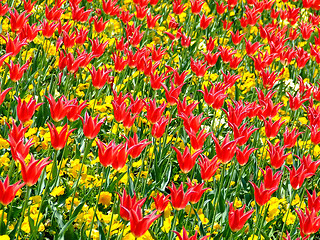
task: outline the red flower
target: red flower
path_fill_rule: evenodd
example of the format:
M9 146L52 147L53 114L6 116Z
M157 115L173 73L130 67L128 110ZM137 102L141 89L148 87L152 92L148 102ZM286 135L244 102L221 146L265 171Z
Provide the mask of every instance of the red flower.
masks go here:
M231 33L231 37L233 44L238 45L241 41L243 38L244 34L241 34L240 36L239 31L238 29L235 34L234 32L233 34L233 31L229 32Z
M27 127L23 127L23 125L21 122L19 126L18 127L12 119L12 129L8 123L7 122L7 126L11 129L10 130L8 134L9 141L13 143L14 142L19 142L20 139L23 138L28 128L28 125Z
M10 18L9 18L11 26L11 31L14 32L20 33L24 25L28 20L29 16L31 16L31 14L27 15L27 16L25 15L26 11L25 11L20 14L18 12L16 9L13 9L13 11L9 10Z
M276 137L278 133L280 128L285 122L286 121L282 121L281 123L281 118L275 122L274 123L270 117L269 120L264 119L265 128L265 132L267 137L270 138Z
M281 147L279 146L280 142L276 142L278 143L274 146L272 144L269 140L267 140L268 146L269 144L269 149L266 150L269 152L270 160L270 164L272 167L276 169L280 168L283 164L286 158L289 154L290 153L284 154L284 152L285 146Z
M218 169L220 164L220 161L218 161L218 157L216 156L212 159L210 160L207 156L201 155L200 154L200 159L198 163L201 169L201 177L204 181L208 181L211 179Z
M36 104L36 101L35 101L32 96L28 102L24 100L22 102L20 97L19 97L15 99L18 101L17 110L17 115L20 121L24 123L30 120L34 114L37 108L41 106L43 103Z
M28 186L32 186L37 183L38 180L41 174L43 169L49 164L53 161L48 161L49 157L46 158L42 160L35 160L32 154L31 155L31 159L27 166L24 160L25 159L18 158L19 161L21 165L21 172L23 180L26 184Z
M246 49L247 55L253 55L259 48L263 46L264 45L262 45L258 42L256 42L252 44L251 41L248 40L248 42L245 37Z
M224 5L223 1L220 5L216 0L215 2L216 6L216 10L219 15L222 15L225 11L227 7L227 5Z
M32 143L32 139L28 140L25 145L24 143L24 139L22 138L18 141L16 142L14 139L10 138L6 141L10 144L11 150L12 158L17 161L19 158L24 159L26 158L29 153L30 147L35 143Z
M95 39L89 39L91 43L92 48L92 52L94 56L98 58L98 57L102 56L103 52L104 54L105 49L109 42L110 41L103 42L105 43L100 43L98 37Z
M155 28L155 26L158 20L161 16L159 15L157 15L154 17L153 18L151 14L148 14L147 17L147 25L149 29L151 29Z
M113 53L113 56L112 54L111 58L114 62L114 68L116 72L120 72L123 71L124 68L127 64L127 60L124 60L123 57L120 57L120 53Z
M299 109L303 103L309 100L310 99L306 98L301 99L299 92L296 96L292 96L288 91L289 99L289 105L292 110L295 111Z
M106 65L104 69L100 69L96 70L94 66L92 66L92 70L89 69L90 75L91 73L92 81L92 85L97 89L101 89L105 84L107 81L110 85L111 81L111 77L109 75L111 71L106 68Z
M193 191L190 197L190 203L194 204L200 201L201 197L203 194L208 188L203 188L204 184L204 182L200 184L193 184L188 178L187 186L188 184L188 188L193 190Z
M22 77L24 73L28 68L29 67L30 59L25 63L25 64L20 67L20 64L14 64L12 60L10 63L10 66L7 62L6 64L9 68L10 74L10 79L14 82L18 82Z
M73 131L77 129L73 129L69 131L68 130L68 126L66 123L63 127L59 133L54 125L54 124L47 123L50 133L51 140L51 144L54 149L57 150L63 149L67 142L68 138Z
M155 206L158 212L163 212L166 208L169 202L169 199L170 195L164 196L166 195L161 195L158 193L156 197L152 197L154 200Z
M210 52L209 52L206 54L203 53L206 61L207 63L210 67L215 65L216 64L218 59L221 54L220 52L215 53L213 54Z
M295 128L290 132L289 133L289 129L286 127L285 131L283 135L284 139L284 145L286 148L290 148L294 147L294 146L297 141L297 138L304 132L297 132L298 130L299 129Z
M144 217L142 215L142 211L140 206L139 206L136 208L131 210L130 215L130 230L131 232L135 237L136 238L140 237L145 234L145 233L149 228L154 221L162 215L158 214L160 215L156 215L156 211L154 211L150 214Z
M10 37L8 33L7 38L7 39L2 35L0 35L1 39L2 37L6 43L6 53L9 55L3 55L1 61L1 67L3 63L3 62L7 57L13 55L11 56L16 56L20 51L23 46L27 45L27 40L23 38L21 38L21 35L18 35L13 41Z
M185 130L190 132L197 133L199 130L202 124L205 120L209 119L209 117L208 117L201 119L203 115L203 113L197 116L194 116L192 113L188 118L183 112L182 114L178 116L183 119L184 123L183 122Z
M123 193L121 197L119 193L120 205L120 211L119 213L122 218L126 221L129 221L131 213L130 215L131 210L135 209L142 206L146 200L146 198L144 198L138 201L136 201L136 196L135 192L134 195L131 199L131 196L127 194L126 190L124 188Z
M308 190L306 190L308 195L308 209L311 211L315 211L317 214L320 210L320 198L317 194L314 188L312 195L310 193Z
M179 239L180 240L197 240L197 231L195 231L195 235L194 235L190 237L188 237L188 234L185 228L183 226L183 233L181 237L181 234L179 232L175 231L173 231L177 236ZM207 240L205 239L209 238L209 236L205 236L200 239L201 240Z
M0 16L3 16L8 12L9 8L8 4L4 4L3 6L0 2Z
M58 8L60 7L56 6L55 6L52 8L51 9L46 5L45 11L45 15L48 21L59 21L63 12L65 11L63 10Z
M228 163L232 159L235 154L236 150L236 147L238 139L231 141L229 141L229 133L228 133L220 146L219 141L212 133L212 137L215 143L216 151L217 156L220 161L224 164Z
M264 183L261 183L260 188L257 187L255 183L251 182L250 183L254 189L254 194L256 203L260 206L262 206L267 203L270 199L272 194L278 189L278 186L275 187L270 189L266 189Z
M186 130L187 133L190 138L190 143L194 150L198 150L202 149L203 146L206 139L211 133L212 132L207 133L206 134L205 129L202 129L199 134L194 133L196 132Z
M133 138L129 138L129 140L126 136L122 136L127 140L126 142L128 149L128 154L134 159L138 157L144 149L147 146L152 142L145 139L139 142L138 137L136 133L135 132Z
M300 161L301 163L307 171L308 174L311 173L311 175L309 175L305 178L309 178L316 174L317 168L318 168L320 164L320 160L314 161L313 162L309 153L307 156L303 156L302 159L300 157L296 156Z
M44 19L42 23L41 24L42 29L42 33L45 38L51 38L56 29L58 25L58 23L55 23L53 22L49 24L49 22L48 22Z
M72 104L67 113L67 117L69 121L73 122L76 121L79 117L83 109L89 105L85 101L80 104L77 103L79 102L75 99Z
M195 101L189 104L187 104L186 99L186 97L185 97L182 102L178 99L177 104L178 115L185 115L187 118L191 116L193 111L199 103L200 102L195 102Z
M162 137L166 129L166 127L169 122L169 118L163 116L154 124L153 125L151 131L152 136L157 139Z
M253 126L248 127L248 128L246 127L247 123L245 123L239 127L238 127L231 123L228 124L232 127L234 134L234 139L238 139L239 138L237 145L240 146L246 144L253 132L257 131L259 129L257 128L253 128Z
M98 148L98 154L100 163L105 167L111 166L115 158L119 148L122 146L120 145L116 145L112 140L108 145L102 142L98 139L96 139L96 141Z
M241 166L244 166L248 161L251 154L256 150L258 149L256 148L250 148L249 150L249 145L247 145L243 150L242 152L239 148L237 148L236 153L236 158L238 162Z
M97 17L93 17L95 30L98 33L103 32L105 28L105 27L109 20L104 22L102 17L98 22Z
M307 177L309 177L313 175L312 173L308 173L307 169L303 166L305 165L301 165L296 171L296 167L295 169L294 165L292 170L287 166L285 166L288 170L290 173L290 183L293 189L297 190L298 189L303 185L304 181Z
M161 84L165 91L165 94L167 102L168 103L171 105L175 105L177 103L177 99L179 99L180 91L181 93L181 88L183 87L184 83L179 86L176 88L175 89L174 84L171 80L170 82L171 87L170 91L167 86L165 84L161 83Z
M85 114L85 116L83 119L80 115L80 118L83 124L83 132L86 137L90 139L94 139L96 137L100 130L101 125L103 124L106 118L104 118L99 121L98 122L99 115L97 115L94 119L90 116L89 115L87 111Z
M7 94L12 88L13 87L9 88L8 88L2 91L0 89L0 105L3 103Z
M191 56L191 70L198 76L196 77L202 78L205 74L208 68L209 70L210 66L208 67L207 68L205 62L200 60L196 61L195 62Z
M180 15L187 7L186 5L185 7L183 3L181 3L181 0L174 0L172 4L173 6L173 13L177 15Z
M194 189L188 189L185 194L183 188L183 183L181 183L180 187L177 189L173 182L172 184L172 188L168 187L171 193L170 195L171 197L171 203L174 208L178 210L184 209L188 203L192 194L193 190Z
M112 167L117 171L121 170L125 165L128 158L127 146L123 144L119 144L118 146L115 146L115 151L114 158L112 162Z
M207 19L204 13L201 17L200 22L200 28L204 30L207 29L211 22L213 18L214 17L208 17Z
M45 96L49 102L51 115L52 119L56 122L58 122L62 120L67 114L70 108L74 105L74 101L72 100L68 101L64 95L59 98L57 102L55 101L54 97L50 94L49 93L49 97Z
M303 236L313 234L319 231L320 225L320 215L318 218L317 213L315 210L309 211L306 207L306 213L303 212L302 209L295 210L299 218L300 224L300 229L302 238Z
M264 179L264 185L265 189L269 189L278 188L279 185L281 180L282 175L282 171L279 171L274 174L273 173L272 169L268 166L267 165L265 172L261 167L260 170L262 172Z
M186 147L183 153L183 156L181 153L176 147L172 146L172 147L175 151L177 154L177 160L180 168L183 173L188 173L194 166L198 157L202 152L202 150L199 150L197 151L191 155L190 151L188 147Z
M205 1L199 0L190 0L191 6L191 12L196 15L198 15L200 12L204 3L205 3Z
M147 119L153 124L159 121L166 107L166 105L167 104L163 103L158 107L157 107L155 98L153 99L148 102L146 106L147 114Z
M25 183L20 184L21 181L19 181L12 185L8 185L10 184L9 179L9 177L8 174L4 182L0 181L0 203L6 206L12 202L18 190L22 188L25 184Z
M229 205L229 211L228 220L230 228L233 232L235 232L241 230L246 222L251 216L254 210L253 209L245 213L243 212L246 206L245 204L242 208L238 209L235 210L233 207L233 203L232 201Z

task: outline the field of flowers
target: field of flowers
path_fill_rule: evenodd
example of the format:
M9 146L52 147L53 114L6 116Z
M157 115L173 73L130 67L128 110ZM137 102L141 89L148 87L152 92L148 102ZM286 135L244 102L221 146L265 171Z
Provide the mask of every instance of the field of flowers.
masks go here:
M0 6L0 239L70 239L128 239L190 240L203 239L286 239L320 239L320 196L318 167L320 163L320 84L319 80L320 48L320 0L175 0L171 1L153 0L2 0Z

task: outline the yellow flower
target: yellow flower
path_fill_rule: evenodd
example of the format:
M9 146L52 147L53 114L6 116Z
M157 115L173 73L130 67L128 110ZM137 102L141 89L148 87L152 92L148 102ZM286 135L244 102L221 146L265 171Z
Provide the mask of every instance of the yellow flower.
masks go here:
M105 205L107 208L111 203L112 194L108 192L102 192L100 193L99 204Z
M1 235L0 238L0 240L10 240L10 237L7 235Z
M60 186L56 187L55 187L50 194L50 195L54 197L58 196L63 195L65 191L64 187Z

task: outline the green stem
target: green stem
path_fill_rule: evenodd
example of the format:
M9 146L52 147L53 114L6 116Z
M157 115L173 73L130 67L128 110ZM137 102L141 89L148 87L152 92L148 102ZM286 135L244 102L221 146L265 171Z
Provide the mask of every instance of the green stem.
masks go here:
M98 206L99 201L102 188L103 184L103 180L106 179L107 173L108 172L110 171L110 167L106 167L108 168L104 168L104 172L103 177L101 181L99 189L98 196L96 200L94 211L93 217L90 227L89 235L89 239L91 238L92 228L93 228L94 220L96 216L96 213Z
M169 240L171 240L173 236L171 235L173 235L173 231L175 228L176 221L177 215L177 211L178 210L174 209L174 216L171 227L171 232L169 234Z
M26 194L22 210L20 218L18 224L18 228L17 232L16 239L19 239L20 231L21 231L21 227L24 217L26 208L28 204L29 197L31 190L30 186L27 186L26 189Z
M86 147L84 151L84 154L82 158L81 165L78 175L78 177L76 181L76 183L73 194L71 204L70 212L70 216L72 215L74 203L75 195L77 191L76 191L80 181L81 177L82 169L83 169L84 161L86 158L88 154L91 147L92 143L94 140L94 139L89 140L88 138L87 140L88 142Z
M296 191L297 190L293 190L293 193L290 199L290 202L289 207L286 214L285 221L284 221L280 236L280 238L283 234L285 227L286 223L289 213L290 209L292 205L292 202L294 198Z

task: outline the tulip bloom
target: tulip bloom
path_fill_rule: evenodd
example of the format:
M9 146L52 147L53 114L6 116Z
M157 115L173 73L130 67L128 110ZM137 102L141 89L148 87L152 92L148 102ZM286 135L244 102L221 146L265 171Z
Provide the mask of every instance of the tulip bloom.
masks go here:
M166 208L169 202L169 199L170 195L164 196L166 195L161 195L158 193L156 197L152 197L154 201L155 205L156 208L158 212L163 212Z
M188 147L186 147L183 153L183 156L181 153L176 147L171 147L176 151L177 155L177 160L180 168L182 172L186 174L187 173L194 167L197 158L202 152L202 150L199 150L195 152L195 153L191 155Z
M15 160L17 160L21 158L21 159L25 159L29 153L30 147L35 143L32 143L32 139L28 140L25 145L24 143L24 139L22 138L17 142L12 139L7 140L8 143L10 144L12 157Z
M138 201L136 201L136 196L135 192L134 195L131 199L131 196L127 194L126 190L124 188L123 193L121 197L119 193L120 205L120 211L119 213L120 215L125 221L129 221L130 219L130 212L132 209L136 209L139 205L140 208L144 203L146 200L146 198L144 198Z
M307 169L304 168L304 165L301 165L296 171L296 167L295 169L294 165L292 170L287 166L285 166L288 170L290 173L290 183L293 189L297 190L298 189L303 185L305 179L313 175L313 173L309 173L308 174Z
M219 160L224 164L228 163L232 159L236 152L237 146L236 148L237 142L238 140L229 141L229 132L220 146L219 141L212 133L212 137L215 143L216 149L216 153Z
M215 156L211 161L207 156L201 155L200 154L200 159L198 163L201 169L201 177L204 181L208 181L211 179L218 169L220 164L220 160L219 162L217 156Z
M194 204L200 201L201 198L203 194L208 188L203 188L204 184L204 182L200 184L193 184L188 178L187 186L188 184L188 188L193 190L191 195L190 198L190 203Z
M177 236L179 239L180 240L197 240L197 231L195 231L195 235L194 235L190 237L188 237L188 234L185 228L183 226L183 233L181 237L181 234L179 232L175 231L173 231ZM205 236L199 240L205 240L210 237L208 236Z
M245 213L244 214L245 205L240 209L236 209L236 211L233 207L233 202L229 204L230 208L229 209L228 221L229 223L230 229L234 232L241 230L246 222L251 216L254 210L253 209Z
M262 172L264 180L264 186L267 190L268 189L278 188L279 185L281 180L282 175L282 171L279 171L274 174L273 173L272 169L268 166L267 165L265 172L261 167L260 170Z
M129 140L127 137L123 136L127 141L126 143L128 148L128 154L134 159L138 157L140 157L139 156L146 146L150 144L151 142L146 139L143 140L139 142L138 139L138 137L136 133L135 132L133 138L129 138Z
M47 99L49 103L50 107L50 111L52 119L56 122L58 122L62 120L67 114L72 105L73 107L74 100L67 100L65 96L64 95L59 98L57 102L55 101L54 97L50 94L49 93L49 97L45 96Z
M0 89L0 105L3 103L7 94L12 88L8 88L2 91Z
M272 194L278 189L278 186L274 187L270 189L266 189L264 182L263 184L262 182L259 189L254 182L250 182L254 189L254 194L256 203L260 206L262 206L267 203L270 199Z
M320 227L320 216L317 216L317 212L313 210L311 211L310 212L307 208L305 214L301 209L295 210L299 218L300 223L300 227L301 235L303 238L305 235L309 235L318 232Z
M139 205L136 209L132 209L130 213L130 228L131 232L135 237L136 238L140 237L146 233L146 232L154 221L162 215L160 214L156 215L156 211L154 211L150 214L144 217L142 215L142 211L140 206Z
M7 124L7 125L10 129L10 131L8 135L9 141L10 142L14 143L15 142L19 142L19 140L23 138L28 128L28 125L27 127L23 127L23 125L21 122L19 126L18 127L12 119L12 129L8 123Z
M31 159L27 166L26 163L23 158L18 158L19 161L21 165L21 172L23 180L26 184L28 186L33 186L38 180L41 174L43 169L49 164L53 161L48 161L49 157L46 158L42 160L35 160L32 154L31 155Z
M25 184L26 183L22 183L20 184L21 181L19 181L12 185L8 185L10 184L9 179L9 177L8 174L4 182L0 181L0 203L5 206L6 206L12 202L18 190L22 188Z
M76 121L79 117L83 109L87 107L88 105L85 101L78 105L78 101L76 100L72 103L75 104L70 107L68 113L67 111L67 116L68 120L72 122Z
M69 131L68 130L68 126L66 123L63 127L59 133L58 132L58 131L54 125L54 124L47 123L50 132L51 140L51 144L54 149L57 150L63 149L67 142L68 138L73 131L77 129L73 129Z
M19 119L22 123L24 123L30 120L34 114L37 108L41 106L43 103L36 104L36 101L35 101L32 96L31 99L27 102L26 100L22 100L22 102L20 97L16 98L17 102L18 100L17 111L17 115Z
M269 152L270 160L270 164L273 168L277 169L281 167L283 165L286 158L289 154L284 154L284 152L285 146L281 147L279 146L280 142L278 142L274 147L272 144L269 140L267 140L268 146L269 144L269 149L266 150Z
M178 210L184 209L188 203L193 193L193 189L188 189L185 194L183 187L183 183L181 183L180 187L177 189L173 182L172 184L172 188L168 187L170 189L171 195L170 193L171 199L171 203L174 208Z
M308 190L306 190L308 195L308 208L310 211L314 211L313 210L318 213L320 210L320 198L317 194L314 188L312 195L310 193Z
M93 139L96 137L100 130L101 126L104 122L106 118L101 119L98 123L99 114L94 119L86 112L84 118L80 116L80 118L83 124L83 132L85 136L89 139Z
M159 121L166 107L166 105L167 104L163 103L158 107L157 107L155 98L154 100L150 100L146 106L147 114L147 119L153 124Z

